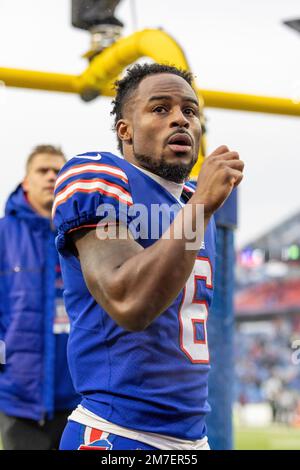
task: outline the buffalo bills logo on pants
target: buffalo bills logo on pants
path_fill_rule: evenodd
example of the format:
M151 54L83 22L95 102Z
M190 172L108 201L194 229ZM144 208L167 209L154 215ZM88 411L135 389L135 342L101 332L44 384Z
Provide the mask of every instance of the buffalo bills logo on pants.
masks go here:
M109 435L109 433L104 432L100 430L89 427L85 427L84 438L84 443L79 446L78 450L112 450L113 446L109 440L107 439Z

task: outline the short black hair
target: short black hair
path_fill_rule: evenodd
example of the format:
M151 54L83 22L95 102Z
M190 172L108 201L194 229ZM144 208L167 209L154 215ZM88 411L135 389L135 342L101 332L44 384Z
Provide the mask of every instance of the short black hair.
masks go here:
M192 87L193 76L189 71L178 68L174 66L155 63L145 63L143 64L136 64L128 68L124 77L121 79L115 82L116 98L112 101L113 107L111 114L115 116L114 123L114 130L116 131L117 122L123 117L123 113L124 105L143 79L152 75L164 73L173 74L181 77ZM117 136L119 150L122 152L122 140Z

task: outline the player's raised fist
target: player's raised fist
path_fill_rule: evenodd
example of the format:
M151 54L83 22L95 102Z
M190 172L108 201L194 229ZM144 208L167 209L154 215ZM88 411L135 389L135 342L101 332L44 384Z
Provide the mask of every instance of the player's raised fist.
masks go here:
M195 202L204 204L204 210L206 215L210 216L222 205L230 194L233 188L237 186L241 181L243 177L244 163L240 160L239 155L236 151L230 151L227 146L223 145L219 147L207 157L204 162L198 177L197 188L194 197Z

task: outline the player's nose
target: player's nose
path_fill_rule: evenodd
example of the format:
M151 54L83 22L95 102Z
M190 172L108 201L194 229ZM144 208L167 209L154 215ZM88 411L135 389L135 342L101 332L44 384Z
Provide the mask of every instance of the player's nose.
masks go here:
M190 124L188 119L187 118L187 117L182 110L180 106L174 108L172 113L171 114L171 119L170 126L173 127L180 127L189 128Z
M47 172L47 180L52 182L56 182L55 181L57 177L57 172L55 170L51 169L50 168Z

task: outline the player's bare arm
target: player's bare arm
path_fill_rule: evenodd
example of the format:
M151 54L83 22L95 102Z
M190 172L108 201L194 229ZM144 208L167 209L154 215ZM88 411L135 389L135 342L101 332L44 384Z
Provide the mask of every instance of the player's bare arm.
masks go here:
M182 228L184 211L186 217L191 217L189 223L193 226L197 217L197 206L204 203L204 230L207 225L211 216L223 203L232 191L242 180L244 164L239 158L238 153L230 151L226 146L220 146L205 161L198 178L197 189L187 205L193 205L195 210L190 211L186 208L182 209L180 216L176 217L170 231L170 239L161 238L150 247L144 249L134 240L111 239L99 240L96 230L81 230L73 234L73 240L77 249L86 283L93 297L121 327L131 331L139 331L144 329L171 304L185 284L193 268L198 249L192 250L186 250L186 239ZM172 235L178 228L183 235L180 239L175 239Z

